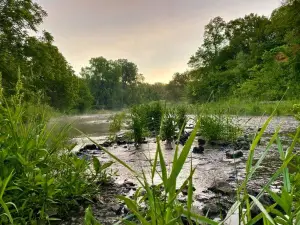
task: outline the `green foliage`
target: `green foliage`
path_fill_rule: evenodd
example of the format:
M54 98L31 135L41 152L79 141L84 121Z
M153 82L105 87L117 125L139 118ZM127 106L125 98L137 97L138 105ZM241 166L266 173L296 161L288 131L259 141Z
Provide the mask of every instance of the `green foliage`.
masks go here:
M52 36L49 32L45 31L39 37L37 34L38 28L47 14L37 3L31 0L25 1L23 0L19 1L3 0L0 4L0 72L2 72L2 85L6 90L5 96L11 96L14 88L20 77L23 81L24 95L24 100L29 101L34 100L38 95L43 103L47 104L56 109L67 112L71 110L77 110L81 112L89 108L92 101L90 91L86 87L86 81L81 79L76 76L73 70L64 57L59 51L57 47L52 44L54 40ZM30 37L29 33L35 35ZM23 71L21 75L19 71Z
M146 104L144 109L146 116L146 125L149 131L154 133L157 134L159 133L161 122L164 112L164 110L161 102L151 102L153 103Z
M176 119L176 113L174 109L170 107L166 109L162 120L161 129L161 135L163 140L167 140L169 142L173 141L176 134L176 128L178 125Z
M296 119L299 120L300 120L300 104L294 104L293 107L293 112L295 116Z
M85 210L84 225L100 225L99 221L98 223L97 221L94 217L92 211L90 207L89 207Z
M185 128L188 118L187 119L187 114L188 108L187 110L187 105L180 105L178 106L177 106L175 110L176 110L176 121L178 130L182 130L180 129Z
M110 176L106 170L111 164L110 163L101 165L94 160L94 168L90 168L90 163L84 159L80 159L72 153L67 150L67 142L69 126L62 127L58 133L55 126L49 126L46 112L47 108L41 107L34 107L28 103L23 103L22 98L23 94L21 81L19 79L17 88L14 95L10 98L1 97L0 114L0 220L0 224L40 224L61 219L67 215L71 209L76 209L81 201L82 204L86 199L90 199L99 189L97 183L107 182Z
M299 99L299 84L300 60L300 50L299 46L300 42L299 36L300 32L298 28L300 17L295 9L299 6L299 1L292 1L274 10L270 19L263 16L252 14L226 22L222 18L218 17L211 20L209 24L205 26L204 40L202 45L190 59L189 64L193 69L190 73L191 81L187 83L188 90L187 94L188 98L191 102L201 102L227 100L231 98L240 98L258 101L273 101L280 100L288 88L285 98L290 100Z
M147 112L144 110L146 109L145 105L139 105L131 108L131 113L130 117L131 121L131 127L133 138L136 144L137 143L142 143L143 140L147 132Z
M113 115L110 119L111 121L109 127L109 131L111 135L114 135L122 129L122 126L126 117L126 113L124 112L120 112L122 113L117 113Z
M209 140L219 140L232 141L236 140L236 139L241 132L240 128L236 125L234 124L233 119L232 117L221 114L218 114L214 115L204 115L200 116L201 123L200 128L200 134Z
M232 98L225 101L211 102L197 105L201 112L208 115L218 113L216 114L239 115L249 115L254 116L271 115L275 111L275 115L284 115L288 116L293 115L292 109L294 104L298 102L297 100L282 101L277 107L278 101L257 101L253 100L237 99Z

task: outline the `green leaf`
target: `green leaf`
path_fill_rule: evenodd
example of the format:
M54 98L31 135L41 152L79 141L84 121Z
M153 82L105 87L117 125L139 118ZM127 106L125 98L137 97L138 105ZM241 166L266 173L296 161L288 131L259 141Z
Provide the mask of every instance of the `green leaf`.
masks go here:
M200 125L200 121L198 120L193 131L190 136L183 148L180 155L179 156L175 163L173 163L173 165L171 173L168 181L168 185L166 186L168 193L170 189L175 183L176 185L176 181L179 174L186 160L192 146L193 142L195 138Z
M159 139L157 137L157 150L159 155L160 165L162 173L162 177L165 188L167 185L168 179L167 174L167 170L163 154L161 148Z
M290 192L291 190L291 185L290 181L288 168L284 168L283 172L283 176L284 188L287 192ZM280 154L280 156L283 161L285 160L285 156L281 142L278 136L277 138L277 142L278 150Z
M128 198L123 196L118 196L119 199L124 201L127 206L138 219L143 225L150 225L150 223L145 219L143 215L138 212L137 205L136 206L135 202Z
M152 171L151 179L153 183L154 175L155 177L156 168L158 159L158 155L159 153L160 152L156 151L154 160L152 169L151 173ZM156 139L157 143L160 141L158 136Z
M188 216L186 217L190 216L193 219L197 220L197 222L199 221L203 223L205 223L211 225L218 225L219 223L212 220L204 216L201 216L194 213L189 212L185 210L183 210L183 215Z
M100 173L101 167L101 165L99 159L93 156L92 158L93 162L93 166L96 173L96 174Z
M101 170L104 170L110 167L110 166L115 162L112 161L104 163L101 167Z
M249 195L249 196L258 207L271 224L275 225L274 221L273 220L262 204L260 203L258 199L251 195Z

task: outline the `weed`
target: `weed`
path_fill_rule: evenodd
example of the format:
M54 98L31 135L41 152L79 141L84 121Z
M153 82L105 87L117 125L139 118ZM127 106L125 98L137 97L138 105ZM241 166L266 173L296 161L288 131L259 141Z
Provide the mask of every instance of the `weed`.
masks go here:
M69 126L64 126L58 133L55 125L49 127L48 125L46 108L42 107L35 108L23 103L21 85L19 80L16 93L12 98L6 99L1 94L0 117L0 219L0 224L43 224L47 222L58 220L68 214L70 209L78 207L79 203L91 198L99 189L97 183L106 182L110 175L106 173L107 163L97 168L97 163L94 163L94 167L90 167L90 162L79 158L68 151L66 146L68 136Z
M177 126L178 130L180 130L186 126L187 120L187 106L185 105L180 105L176 107L176 118Z
M170 108L169 108L165 110L165 113L163 117L161 128L161 135L163 140L167 140L167 142L172 142L176 133L177 122L176 121L176 114L174 109Z
M213 115L209 116L207 115L203 115L200 117L201 119L200 134L209 140L217 140L232 141L236 140L237 136L240 134L240 130L234 123L231 117L224 115L221 114L217 115Z

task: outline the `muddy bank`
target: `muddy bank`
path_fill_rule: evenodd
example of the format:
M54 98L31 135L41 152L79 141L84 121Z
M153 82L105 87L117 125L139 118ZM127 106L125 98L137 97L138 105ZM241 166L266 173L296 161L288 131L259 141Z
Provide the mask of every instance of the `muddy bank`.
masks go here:
M234 192L236 187L245 177L245 167L248 155L248 149L242 150L243 156L237 159L229 159L226 155L226 151L231 149L231 147L214 146L207 144L204 147L204 154L195 154L191 151L185 164L179 176L177 184L178 188L188 176L190 171L190 161L196 169L193 179L195 188L194 197L194 210L199 213L204 214L209 210L210 216L214 218L219 216L220 212L224 215L234 200ZM140 145L138 149L132 144L126 145L114 145L108 148L109 151L128 164L136 171L140 171L144 170L149 180L151 167L149 161L153 159L155 154L157 144L153 138L147 139L147 144ZM102 143L107 139L108 131L108 123L109 115L91 115L74 119L74 126L86 133L97 143ZM275 130L280 124L284 148L288 146L291 140L286 134L294 132L298 126L298 122L291 117L275 117L270 124L262 138L261 143L257 148L255 152L254 162L258 160ZM272 145L270 151L255 175L249 183L249 190L256 193L260 187L264 185L280 164L279 156L276 145ZM268 117L235 117L234 121L243 128L245 134L250 134L256 131L265 121ZM135 182L134 176L126 169L122 165L115 163L112 167L118 174L115 178L115 185L123 185L125 180ZM167 167L170 168L173 160L175 144L172 145L173 149L161 142L164 152ZM88 155L94 155L104 162L112 160L108 155L100 150L89 150ZM72 139L77 145L74 150L75 152L90 142L87 138L76 136ZM271 188L277 191L281 184L280 180L274 183ZM154 179L154 185L162 182L157 174ZM182 202L186 202L186 197L184 193L178 198ZM198 144L196 139L192 148ZM96 209L95 214L103 209ZM99 218L105 218L100 213ZM159 164L156 170L160 171ZM113 219L120 218L116 215ZM192 121L189 124L191 128Z

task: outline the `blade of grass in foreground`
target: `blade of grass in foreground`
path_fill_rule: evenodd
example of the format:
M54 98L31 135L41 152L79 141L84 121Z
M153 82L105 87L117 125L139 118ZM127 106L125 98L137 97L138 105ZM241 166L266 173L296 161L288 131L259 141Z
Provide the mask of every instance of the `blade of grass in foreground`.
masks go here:
M8 177L2 182L0 194L0 204L4 210L5 213L9 219L10 223L13 224L14 224L13 219L8 208L6 204L3 200L3 196L7 186L13 175L13 171L14 172L13 170Z
M200 125L200 121L198 121L195 127L187 141L182 150L181 153L175 163L173 163L173 165L171 173L168 181L167 190L170 190L171 186L176 183L176 180L186 160L192 146L193 142L195 138Z
M157 151L159 155L160 164L162 175L163 181L165 188L167 185L168 179L167 174L167 170L163 154L161 149L160 142L157 137Z
M273 220L269 214L263 206L259 201L258 199L251 195L249 195L249 196L258 207L261 211L271 224L275 225L274 221Z
M287 192L290 192L291 190L291 186L289 176L289 172L288 168L284 168L283 172L283 176L284 188ZM285 158L285 156L283 148L280 140L278 136L277 138L277 142L278 150L280 154L281 159L284 160Z

